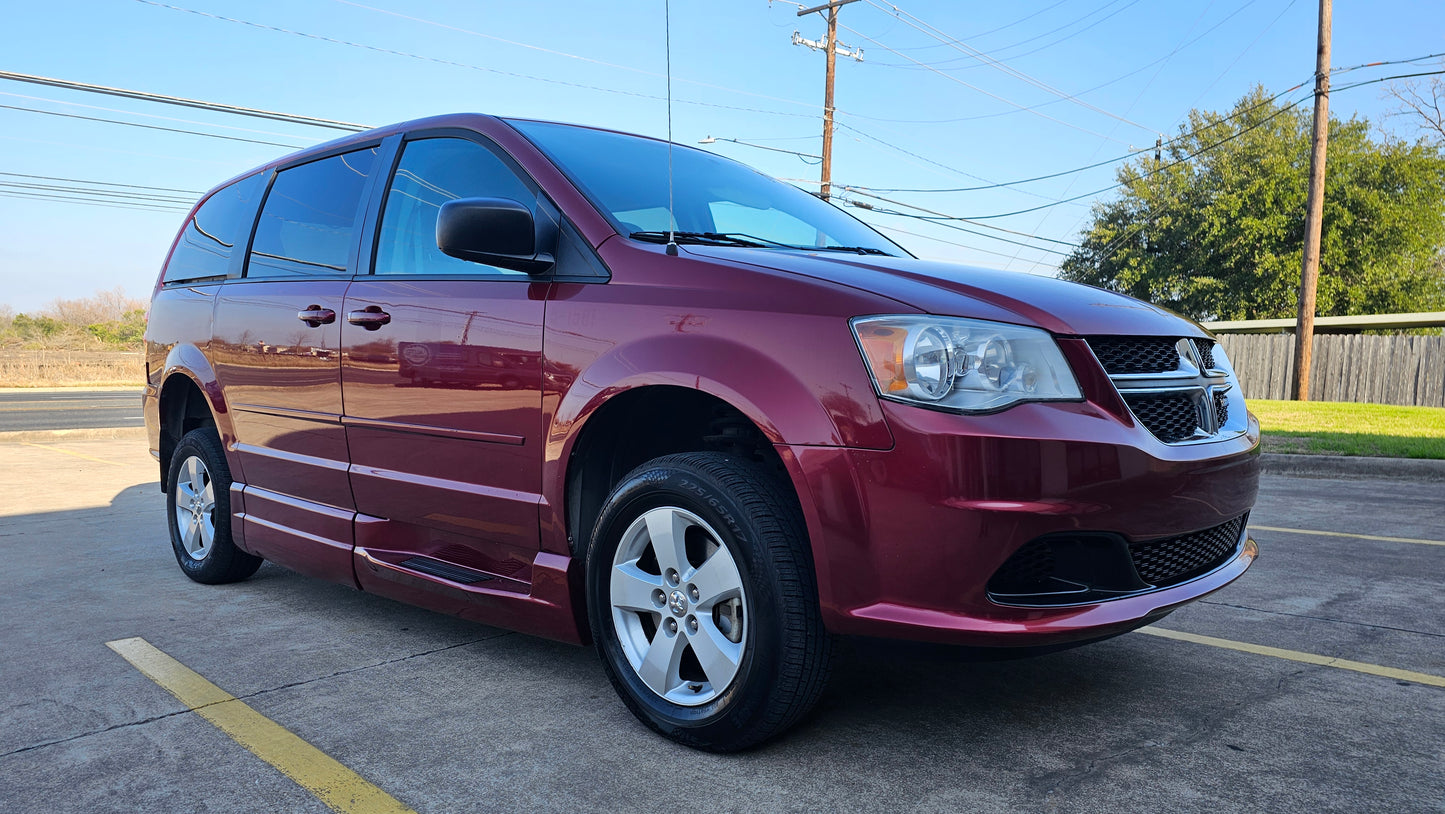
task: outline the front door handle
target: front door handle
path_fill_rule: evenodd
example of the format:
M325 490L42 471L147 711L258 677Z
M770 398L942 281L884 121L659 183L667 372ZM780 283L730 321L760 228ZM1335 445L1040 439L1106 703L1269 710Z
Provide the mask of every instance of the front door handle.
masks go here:
M324 324L334 323L336 315L334 311L317 305L309 305L297 313L297 318L312 327L318 327Z
M362 310L348 312L347 319L350 324L361 326L367 330L376 330L390 322L391 318L389 314L376 305L371 305Z

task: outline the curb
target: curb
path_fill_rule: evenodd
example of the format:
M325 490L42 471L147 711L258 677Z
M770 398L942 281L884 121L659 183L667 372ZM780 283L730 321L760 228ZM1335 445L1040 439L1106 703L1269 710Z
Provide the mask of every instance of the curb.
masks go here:
M148 438L146 427L71 429L19 431L0 432L0 443L40 443L67 440L113 440L117 439L144 440Z
M1324 478L1367 478L1401 480L1420 482L1445 482L1445 460L1389 458L1356 456L1310 455L1277 453L1264 453L1260 455L1263 474Z

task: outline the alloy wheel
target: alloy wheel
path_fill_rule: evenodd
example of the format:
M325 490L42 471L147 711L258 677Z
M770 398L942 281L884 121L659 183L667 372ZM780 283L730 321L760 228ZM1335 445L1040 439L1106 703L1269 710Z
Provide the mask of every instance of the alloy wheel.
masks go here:
M186 554L195 560L203 560L210 552L215 539L215 515L216 502L211 475L203 460L197 456L190 456L183 461L177 475L175 504L176 527Z
M747 644L747 595L735 559L720 535L696 515L681 508L666 506L647 510L628 526L614 556L610 577L610 607L622 652L643 683L661 698L684 707L707 704L728 689L739 671Z

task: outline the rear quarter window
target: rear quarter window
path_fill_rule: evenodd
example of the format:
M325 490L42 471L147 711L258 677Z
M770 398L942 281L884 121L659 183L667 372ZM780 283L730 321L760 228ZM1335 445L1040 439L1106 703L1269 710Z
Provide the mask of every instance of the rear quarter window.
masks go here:
M239 244L243 245L253 222L260 195L264 188L264 174L256 174L240 180L216 192L200 207L186 224L162 276L163 282L168 283L218 278L223 278L227 275L235 248Z

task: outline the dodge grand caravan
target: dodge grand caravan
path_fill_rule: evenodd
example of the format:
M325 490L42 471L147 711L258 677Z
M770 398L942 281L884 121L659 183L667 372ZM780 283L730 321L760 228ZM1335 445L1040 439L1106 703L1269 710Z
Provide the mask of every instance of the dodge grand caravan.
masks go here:
M900 638L1022 653L1082 644L1144 626L1240 577L1257 555L1246 525L1257 491L1259 434L1225 354L1198 325L1134 299L1057 280L922 261L825 201L713 154L682 147L663 142L594 128L456 114L371 130L286 157L218 186L183 222L155 289L147 333L146 422L167 497L170 538L182 572L203 584L244 580L265 560L319 578L485 623L579 644L591 641L624 703L649 727L684 744L717 751L748 747L791 726L821 694L835 635Z

